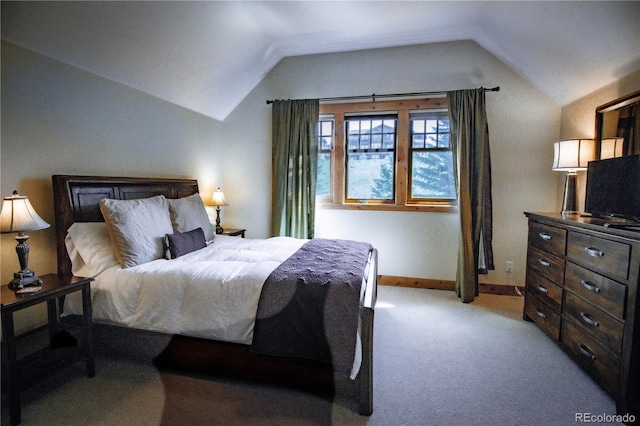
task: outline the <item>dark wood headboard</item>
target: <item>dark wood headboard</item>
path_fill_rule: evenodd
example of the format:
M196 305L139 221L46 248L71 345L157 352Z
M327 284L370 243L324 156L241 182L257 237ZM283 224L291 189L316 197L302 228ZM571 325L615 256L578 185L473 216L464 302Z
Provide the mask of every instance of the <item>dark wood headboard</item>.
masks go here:
M196 179L141 178L88 176L52 175L54 199L56 247L57 251L58 273L65 276L71 275L71 262L66 249L65 242L67 231L74 222L103 222L104 220L99 208L99 200L106 198L125 200L150 197L157 195L163 195L168 198L179 198L191 195L198 192L198 184Z

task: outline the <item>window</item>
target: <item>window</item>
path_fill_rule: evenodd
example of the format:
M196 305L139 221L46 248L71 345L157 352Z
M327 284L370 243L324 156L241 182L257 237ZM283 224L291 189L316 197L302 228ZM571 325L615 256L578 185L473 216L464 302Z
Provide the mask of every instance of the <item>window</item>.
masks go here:
M409 171L410 188L409 199L417 201L428 200L455 200L456 194L453 172L453 158L451 150L448 113L444 111L434 112L410 113Z
M346 202L352 202L375 201L382 202L394 200L395 155L396 143L396 128L397 118L393 116L356 116L345 118L345 132L347 136L346 183Z
M359 103L320 104L318 180L317 189L319 205L330 208L382 209L420 211L451 211L457 204L453 172L453 165L446 97L420 100Z

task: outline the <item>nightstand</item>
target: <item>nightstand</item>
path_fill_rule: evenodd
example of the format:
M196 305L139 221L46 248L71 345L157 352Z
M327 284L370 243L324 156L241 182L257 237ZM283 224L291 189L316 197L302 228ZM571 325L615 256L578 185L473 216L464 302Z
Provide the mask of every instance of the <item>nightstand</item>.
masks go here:
M222 235L233 236L240 236L243 238L245 238L245 233L246 229L233 229L229 228L224 230L222 234Z
M35 293L18 294L6 285L1 286L2 349L2 361L3 391L7 394L11 419L11 423L15 425L21 422L20 394L60 367L71 364L84 359L88 378L95 375L92 334L92 315L90 285L92 278L68 277L59 277L56 273L40 276L43 281L42 289ZM48 322L46 326L15 336L13 316L16 311L47 302ZM82 291L83 313L80 322L61 321L60 317L64 296L77 291Z

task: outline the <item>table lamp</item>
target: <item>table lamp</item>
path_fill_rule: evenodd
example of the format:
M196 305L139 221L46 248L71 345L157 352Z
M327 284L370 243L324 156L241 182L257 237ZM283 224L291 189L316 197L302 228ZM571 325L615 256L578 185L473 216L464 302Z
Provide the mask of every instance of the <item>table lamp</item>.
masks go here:
M562 215L578 214L577 190L577 171L587 169L588 162L594 160L595 141L588 139L572 139L554 143L554 158L552 170L557 171L567 171L566 177L562 211Z
M213 205L216 206L216 214L217 212L216 221L216 234L222 234L224 231L220 224L220 206L227 206L228 204L225 198L223 191L219 188L213 193Z
M10 288L16 290L21 289L26 286L41 285L42 281L36 275L34 271L28 269L28 258L30 247L26 242L29 237L25 232L48 228L50 225L46 222L37 214L26 196L20 196L16 190L11 197L4 197L4 201L0 215L0 232L5 233L10 233L17 232L18 234L15 238L18 242L16 249L21 269L20 271L14 273L14 278L9 284Z

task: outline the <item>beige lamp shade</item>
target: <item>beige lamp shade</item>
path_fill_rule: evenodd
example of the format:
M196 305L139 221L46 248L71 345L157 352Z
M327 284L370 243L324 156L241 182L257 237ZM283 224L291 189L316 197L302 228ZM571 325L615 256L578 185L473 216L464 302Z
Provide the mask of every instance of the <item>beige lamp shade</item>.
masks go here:
M214 192L213 197L213 205L216 206L227 206L228 204L225 198L223 191L219 188Z
M595 160L595 142L591 139L573 139L556 142L554 144L554 157L552 170L557 171L569 171L586 170L589 161Z
M34 209L29 201L27 196L22 196L14 191L13 195L9 197L4 197L4 201L0 217L0 229L2 233L20 232L24 232L48 228L50 225L39 216Z
M600 159L605 159L621 157L623 153L623 148L624 138L608 138L601 141Z

